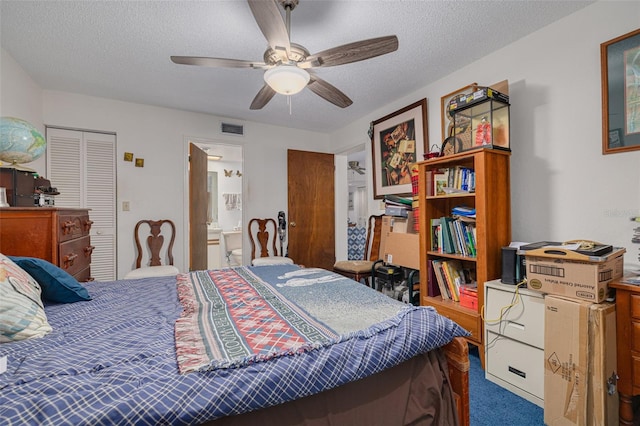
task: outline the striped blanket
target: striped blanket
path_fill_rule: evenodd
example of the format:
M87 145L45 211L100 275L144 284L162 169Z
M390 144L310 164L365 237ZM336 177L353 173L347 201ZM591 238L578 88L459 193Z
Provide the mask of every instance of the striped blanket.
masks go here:
M175 328L177 357L181 373L217 368L234 367L248 363L266 360L276 356L303 352L335 341L339 336L332 330L309 315L277 291L275 287L264 281L243 267L194 272L178 276L178 295L184 311L177 321ZM321 279L316 278L316 282L327 282L326 276Z

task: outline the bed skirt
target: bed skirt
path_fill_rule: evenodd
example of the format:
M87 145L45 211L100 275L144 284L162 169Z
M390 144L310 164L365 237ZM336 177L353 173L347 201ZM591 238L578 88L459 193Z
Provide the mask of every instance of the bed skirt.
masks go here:
M412 358L394 367L372 376L314 395L279 405L239 415L222 418L205 424L209 426L241 426L258 425L262 426L303 425L307 426L346 425L458 425L456 404L448 377L447 361L441 348Z

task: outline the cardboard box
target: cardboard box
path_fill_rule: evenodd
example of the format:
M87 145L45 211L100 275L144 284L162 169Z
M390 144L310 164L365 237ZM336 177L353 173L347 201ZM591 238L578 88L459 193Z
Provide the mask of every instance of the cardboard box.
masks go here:
M403 218L388 216L383 216L382 220L381 237L381 250L382 258L386 263L418 270L420 269L419 234L413 233L413 222L412 218Z
M549 426L566 425L617 425L619 421L617 392L609 393L608 380L616 374L616 323L614 303L604 303L598 304L560 296L546 295L545 300L545 339L544 423Z
M526 251L527 287L537 291L600 303L608 297L608 283L613 280L619 278L623 275L625 248L618 248L606 256L598 257L583 255L573 251L559 248L548 249L543 248L535 250Z

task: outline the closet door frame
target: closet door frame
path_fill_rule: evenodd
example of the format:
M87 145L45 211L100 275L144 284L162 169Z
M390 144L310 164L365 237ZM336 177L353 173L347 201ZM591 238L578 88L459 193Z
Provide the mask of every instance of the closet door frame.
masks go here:
M96 280L109 281L117 279L117 242L116 145L117 139L115 133L47 126L46 131L47 144L46 157L46 178L50 180L53 187L57 187L62 193L55 198L56 207L77 207L90 209L90 218L94 222L91 229L91 243L95 248L92 255L91 274Z

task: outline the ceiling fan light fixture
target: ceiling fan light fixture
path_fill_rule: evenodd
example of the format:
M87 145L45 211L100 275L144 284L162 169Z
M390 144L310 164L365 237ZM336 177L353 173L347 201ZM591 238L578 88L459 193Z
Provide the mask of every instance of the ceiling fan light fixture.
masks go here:
M272 89L278 93L286 95L291 95L299 93L308 83L310 79L310 74L305 70L293 65L281 65L267 70L264 74L264 80Z

